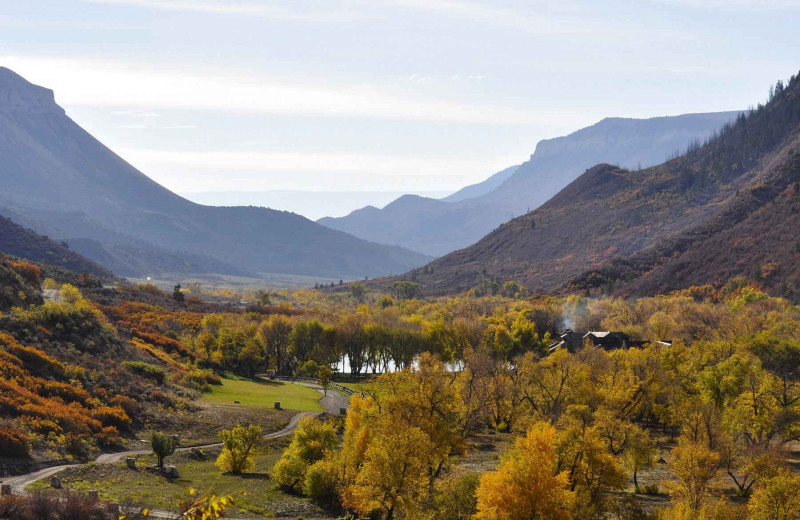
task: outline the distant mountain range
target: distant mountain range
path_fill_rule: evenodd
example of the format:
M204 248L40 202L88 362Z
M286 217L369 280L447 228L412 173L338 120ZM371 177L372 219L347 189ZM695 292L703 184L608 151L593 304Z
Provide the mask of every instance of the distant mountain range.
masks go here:
M109 150L69 118L55 102L53 91L29 83L9 69L0 69L0 213L25 226L68 243L75 250L122 275L133 276L158 275L165 273L209 273L242 274L279 273L341 278L354 278L404 272L427 261L430 257L395 246L380 245L322 226L296 214L255 207L210 207L191 202L163 188Z
M679 155L691 142L702 141L740 113L733 111L646 119L608 118L566 136L540 141L529 161L497 173L483 183L465 188L441 200L409 195L400 197L382 209L369 206L355 211L345 217L319 219L321 224L368 240L401 246L430 255L439 256L472 244L504 222L538 207L579 176L588 168L602 162L633 168L641 168L661 163L671 156Z
M737 118L704 144L694 142L684 154L656 167L632 170L604 163L592 167L540 207L503 225L470 247L453 252L403 277L419 281L428 293L454 293L514 280L535 291L617 292L630 295L653 294L694 285L719 284L737 275L758 281L774 293L798 299L800 295L800 81L794 76L787 86L778 84L769 103Z

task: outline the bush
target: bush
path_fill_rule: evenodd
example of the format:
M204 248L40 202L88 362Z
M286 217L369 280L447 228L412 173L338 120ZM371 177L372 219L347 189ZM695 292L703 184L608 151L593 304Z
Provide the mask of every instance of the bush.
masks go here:
M220 432L219 436L223 444L223 449L215 464L224 472L235 474L240 474L253 468L257 442L262 438L262 428L257 425L252 425L246 426L238 425L231 430L224 430Z
M166 374L165 370L163 368L141 361L125 361L120 365L124 368L132 372L155 381L159 384L163 384Z
M0 452L9 456L14 456L23 457L29 454L28 438L21 432L14 428L0 426Z
M328 508L338 507L340 505L336 477L336 469L329 461L325 460L316 462L307 469L305 476L304 486L306 495L316 502L320 506Z
M308 467L307 463L294 453L285 453L282 457L271 470L270 475L279 487L285 491L294 492L299 490L299 487L304 481Z
M41 282L41 268L35 265L25 261L10 261L8 265L28 282L35 286L39 286Z

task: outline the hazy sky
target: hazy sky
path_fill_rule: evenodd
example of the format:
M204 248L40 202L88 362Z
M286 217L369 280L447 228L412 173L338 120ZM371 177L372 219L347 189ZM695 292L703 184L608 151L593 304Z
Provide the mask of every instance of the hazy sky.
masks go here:
M33 81L56 90L57 100L77 122L157 181L178 192L291 190L452 191L529 157L539 139L564 134L608 116L652 116L745 108L765 98L770 83L799 71L800 0L598 0L524 1L486 0L0 0L0 62Z

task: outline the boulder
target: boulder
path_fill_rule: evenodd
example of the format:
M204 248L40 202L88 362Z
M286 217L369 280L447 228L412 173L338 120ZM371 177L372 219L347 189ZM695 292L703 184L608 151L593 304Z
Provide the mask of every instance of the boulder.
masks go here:
M188 452L188 457L194 460L203 461L207 460L207 458L205 453L202 449L198 448L193 448Z
M180 476L176 466L172 465L165 467L164 474L165 476L170 479L176 479Z

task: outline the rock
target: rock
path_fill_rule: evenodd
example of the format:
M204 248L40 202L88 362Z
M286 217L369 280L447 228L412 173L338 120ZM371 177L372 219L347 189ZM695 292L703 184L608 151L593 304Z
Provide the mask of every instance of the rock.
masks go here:
M281 405L279 401L275 401L277 402L274 402L274 409L279 410L281 410Z
M52 476L51 479L50 484L52 488L57 489L61 489L62 487L61 479L56 476Z
M189 451L188 456L189 458L195 460L201 461L205 461L207 458L205 452L201 449L197 448L193 448Z
M10 484L4 484L0 485L0 496L4 496L11 495L12 491L12 488Z
M176 479L180 476L176 466L172 465L165 467L164 474L165 476L170 479Z
M132 457L127 457L126 460L126 464L129 469L135 470L137 469L136 464L136 458Z

